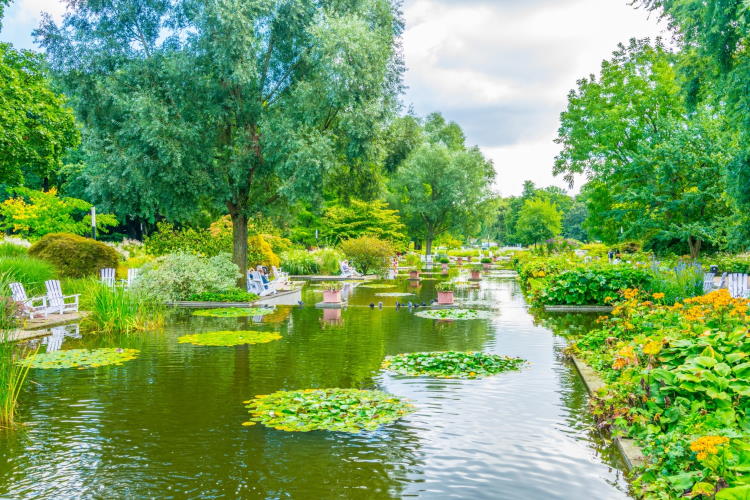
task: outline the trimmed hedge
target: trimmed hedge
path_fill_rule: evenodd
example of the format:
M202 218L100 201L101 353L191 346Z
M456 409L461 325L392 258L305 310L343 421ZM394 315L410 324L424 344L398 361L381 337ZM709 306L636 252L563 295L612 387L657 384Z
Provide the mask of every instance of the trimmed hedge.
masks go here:
M569 270L549 277L538 296L539 302L545 305L604 305L618 297L618 291L631 288L647 289L651 283L652 277L648 271L627 265L603 265L594 267Z
M30 247L28 255L46 260L52 263L63 277L76 277L96 276L101 268L116 268L119 261L119 255L115 249L103 243L77 235L65 233L54 233L46 235Z

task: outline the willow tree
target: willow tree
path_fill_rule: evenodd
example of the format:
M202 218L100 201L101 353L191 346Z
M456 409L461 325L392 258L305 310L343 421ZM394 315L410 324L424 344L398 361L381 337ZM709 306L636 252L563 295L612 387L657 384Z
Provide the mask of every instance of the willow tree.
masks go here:
M91 197L119 215L152 219L159 214L175 221L188 220L202 207L229 212L233 222L234 260L245 276L249 215L302 199L314 200L320 196L322 178L331 168L367 156L381 120L394 108L402 73L397 42L403 27L395 0L116 0L68 1L68 12L59 26L47 16L35 35L49 55L52 66L85 127L86 175Z

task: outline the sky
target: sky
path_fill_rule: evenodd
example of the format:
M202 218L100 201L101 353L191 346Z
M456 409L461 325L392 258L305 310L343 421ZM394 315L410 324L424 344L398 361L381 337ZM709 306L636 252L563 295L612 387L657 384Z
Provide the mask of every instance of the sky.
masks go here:
M559 125L559 114L565 109L568 92L574 88L578 79L597 72L603 59L608 58L619 43L633 38L668 36L665 25L658 23L655 16L629 6L627 0L405 0L403 8L406 25L403 41L403 51L406 65L404 106L421 116L437 111L462 126L470 145L478 145L486 156L493 160L497 173L495 190L505 196L520 194L524 180L532 180L539 186L555 185L566 188L564 180L552 176L552 166L559 147L553 142ZM7 10L0 39L21 48L35 48L30 33L38 24L43 10L59 20L65 9L60 0L15 0Z

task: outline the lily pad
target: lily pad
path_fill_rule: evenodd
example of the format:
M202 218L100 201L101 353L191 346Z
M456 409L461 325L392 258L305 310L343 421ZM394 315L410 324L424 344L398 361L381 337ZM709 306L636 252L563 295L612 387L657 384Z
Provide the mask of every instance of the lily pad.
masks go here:
M468 320L483 319L487 319L491 317L491 313L474 309L436 309L432 310L428 310L415 313L415 315L423 318L432 319Z
M187 343L204 346L231 346L247 344L255 344L271 342L282 338L282 336L274 332L246 331L218 331L196 334L185 335L178 338L178 343Z
M102 348L93 350L85 349L76 349L62 350L46 353L36 354L16 362L20 365L27 366L31 368L48 369L71 368L85 369L109 365L121 365L122 363L136 358L139 351L135 349L115 348Z
M397 286L395 285L389 284L385 284L381 283L381 284L376 283L374 284L364 284L359 286L360 288L377 289L389 289L394 288Z
M350 389L306 389L294 391L280 391L267 395L260 395L245 403L251 415L250 421L242 425L252 425L257 422L277 430L306 432L314 430L323 430L356 433L375 430L380 426L397 420L413 411L413 406L394 396L378 391Z
M524 359L519 358L474 352L428 352L401 354L386 357L381 367L395 374L411 376L428 376L442 378L464 378L473 379L496 375L503 372L520 369L525 363Z
M260 316L272 313L274 309L268 308L216 308L212 309L203 309L192 312L194 316L213 317L241 317Z
M382 297L400 297L409 296L413 296L416 294L410 293L391 292L388 292L384 293L376 293L375 296Z

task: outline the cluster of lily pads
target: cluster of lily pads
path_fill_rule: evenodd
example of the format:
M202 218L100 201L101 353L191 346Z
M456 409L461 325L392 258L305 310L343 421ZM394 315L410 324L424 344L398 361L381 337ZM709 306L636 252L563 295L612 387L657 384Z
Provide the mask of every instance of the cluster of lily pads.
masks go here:
M389 289L394 288L397 286L396 285L381 283L375 283L371 284L368 284L360 285L360 288L377 289Z
M203 309L192 312L194 316L213 317L222 317L226 318L235 317L242 317L261 316L272 313L274 309L268 308L215 308L213 309Z
M78 349L62 350L46 353L39 353L20 360L16 363L32 368L45 369L76 368L81 369L92 368L109 365L121 365L122 363L136 358L140 350L133 349L117 348L100 348L98 349Z
M475 352L450 352L424 352L401 354L386 357L382 365L384 369L396 374L411 376L428 376L442 378L467 378L471 379L492 376L508 371L520 369L526 362L520 358Z
M244 402L251 416L250 420L242 424L248 426L259 422L266 426L285 431L301 431L324 430L354 433L376 430L379 426L393 422L413 411L412 405L398 398L380 391L351 389L307 389L294 391L280 391L267 395L260 395L249 401Z
M388 292L384 293L376 293L375 296L380 297L399 297L412 296L416 294L412 293L409 293L391 292Z
M178 343L187 343L204 346L233 346L247 344L255 344L266 343L283 338L278 333L272 332L248 331L217 331L204 333L186 335L178 338Z
M486 311L482 311L474 309L432 309L434 310L429 310L417 312L415 315L420 317L429 319L458 320L463 320L486 319L491 317L490 313Z

